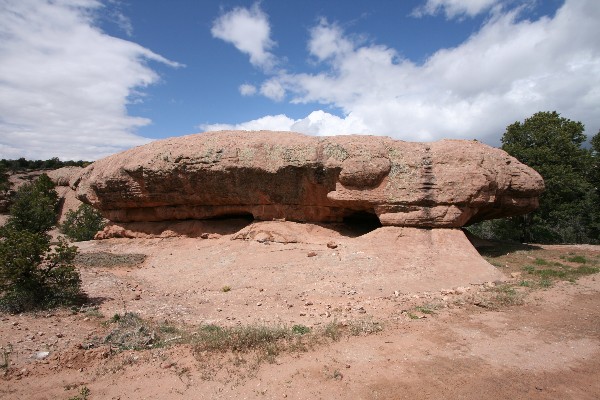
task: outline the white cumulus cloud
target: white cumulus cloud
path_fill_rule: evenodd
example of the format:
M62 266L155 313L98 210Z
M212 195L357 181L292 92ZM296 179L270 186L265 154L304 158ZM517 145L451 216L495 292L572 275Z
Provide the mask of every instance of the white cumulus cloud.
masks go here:
M26 157L32 159L45 159L59 155L63 159L78 159L93 160L150 141L135 134L135 129L149 123L148 119L128 115L126 107L138 90L159 81L159 76L145 64L148 60L175 66L179 65L137 44L109 36L94 25L96 14L102 7L102 3L94 0L2 0L0 4L0 156L4 158Z
M250 56L250 62L254 65L268 70L274 66L275 62L275 58L269 50L276 44L270 37L270 27L267 15L261 10L258 3L250 8L238 7L222 15L214 21L211 31L213 37L223 40L232 44L240 51Z
M539 111L557 111L565 117L584 122L588 133L595 134L600 127L600 40L600 3L596 0L567 0L553 17L544 17L534 21L520 18L518 11L495 12L478 31L457 47L438 50L421 65L403 57L397 50L384 45L357 43L338 26L322 20L311 31L308 47L310 55L318 60L321 73L292 73L280 71L267 78L264 84L278 89L263 94L270 98L281 99L288 98L293 103L318 103L341 109L343 117L325 116L317 132L330 134L370 132L406 140L428 141L445 137L471 139L476 138L497 146L507 124L526 118ZM302 122L295 121L295 126L312 133ZM310 126L308 115L303 121Z

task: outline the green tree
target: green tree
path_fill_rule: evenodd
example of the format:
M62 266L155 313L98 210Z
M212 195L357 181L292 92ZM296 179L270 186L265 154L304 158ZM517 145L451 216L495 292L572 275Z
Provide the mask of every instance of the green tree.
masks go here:
M6 167L4 164L0 164L0 193L8 191L10 189L10 185L8 172Z
M540 206L538 210L525 216L511 218L508 224L518 229L520 241L537 242L598 242L598 193L593 183L594 152L583 147L586 138L583 124L562 117L556 112L539 112L522 122L516 122L508 126L502 138L502 149L522 162L538 171L544 179L546 188L540 199ZM593 139L598 146L600 139Z
M58 195L54 189L54 185L50 179L46 174L42 174L33 182L22 185L17 192L10 210L10 215L8 225L19 230L26 230L33 233L42 233L47 231L55 225L57 218L57 213Z
M593 165L591 171L591 180L595 187L596 191L600 193L600 130L596 135L592 137L591 142L590 140L591 145L593 161Z
M103 228L105 224L101 215L96 209L87 204L81 204L76 211L71 210L67 212L65 221L61 227L61 232L70 238L75 241L84 241L93 239L96 233Z
M0 228L0 308L10 312L19 312L70 304L80 301L82 297L80 275L72 264L77 252L77 247L68 245L64 239L60 239L57 245L51 246L50 237L46 232L54 225L57 217L56 208L58 197L53 184L47 175L41 175L36 181L23 185L17 192L8 222L4 227Z
M82 297L80 275L73 265L77 250L75 246L70 246L62 239L57 246L51 247L48 236L43 233L36 233L25 230L19 230L12 227L3 227L0 231L0 308L9 312L20 312L72 304L80 301Z

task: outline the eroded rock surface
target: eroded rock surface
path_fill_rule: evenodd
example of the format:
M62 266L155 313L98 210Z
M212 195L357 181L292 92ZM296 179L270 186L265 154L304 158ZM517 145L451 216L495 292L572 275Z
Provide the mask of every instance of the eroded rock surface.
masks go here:
M282 219L305 222L339 222L354 216L376 214L382 225L445 228L458 227L482 220L524 214L537 208L539 195L543 190L543 181L539 174L503 151L474 141L445 140L429 143L402 142L386 137L353 135L349 136L317 137L287 132L259 132L223 131L205 133L157 141L99 160L85 169L78 179L70 179L70 183L77 188L78 198L100 210L105 217L116 222L168 221L249 215L258 220Z

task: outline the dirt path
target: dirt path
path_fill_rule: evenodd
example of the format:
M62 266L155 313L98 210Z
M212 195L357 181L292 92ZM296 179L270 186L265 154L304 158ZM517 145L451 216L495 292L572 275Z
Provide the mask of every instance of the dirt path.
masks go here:
M84 288L98 300L99 307L74 314L64 311L35 315L0 315L0 343L5 351L11 345L10 366L0 381L1 399L72 399L83 388L89 389L89 399L433 399L471 399L494 398L529 399L600 399L600 275L587 275L574 282L558 281L548 288L517 287L524 297L524 305L501 304L497 310L476 306L478 296L486 296L485 287L475 286L438 291L373 295L359 286L324 296L325 290L308 291L270 277L278 271L253 275L252 285L238 289L235 279L227 278L234 289L224 292L218 271L209 276L213 283L199 282L190 286L201 287L195 292L188 290L195 274L182 274L198 251L206 259L218 255L191 247L192 241L167 242L180 258L173 264L163 244L153 240L116 241L103 249L118 253L144 253L150 256L141 266L83 267ZM95 337L103 338L110 329L107 319L125 309L162 321L215 323L232 326L280 320L317 327L332 320L344 322L372 319L383 323L383 331L367 335L348 336L305 352L284 353L275 357L273 362L256 363L252 356L239 357L230 353L205 356L195 354L189 345L178 345L148 350L113 353L106 346L86 347ZM554 247L516 254L501 263L517 263L517 257L538 262L543 255L549 263L575 253L597 261L600 247ZM49 356L37 361L30 356L49 349ZM226 254L219 253L218 259L227 262ZM83 251L102 249L91 246Z

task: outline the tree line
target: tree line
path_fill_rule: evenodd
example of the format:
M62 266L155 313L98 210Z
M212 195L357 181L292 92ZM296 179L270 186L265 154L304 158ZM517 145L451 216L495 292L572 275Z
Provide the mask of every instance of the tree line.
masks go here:
M82 160L76 161L71 160L67 161L62 161L57 157L51 158L47 160L28 160L22 157L18 159L0 159L0 170L15 172L19 172L31 170L43 170L47 169L51 170L69 166L75 166L84 167L92 163L91 162Z

